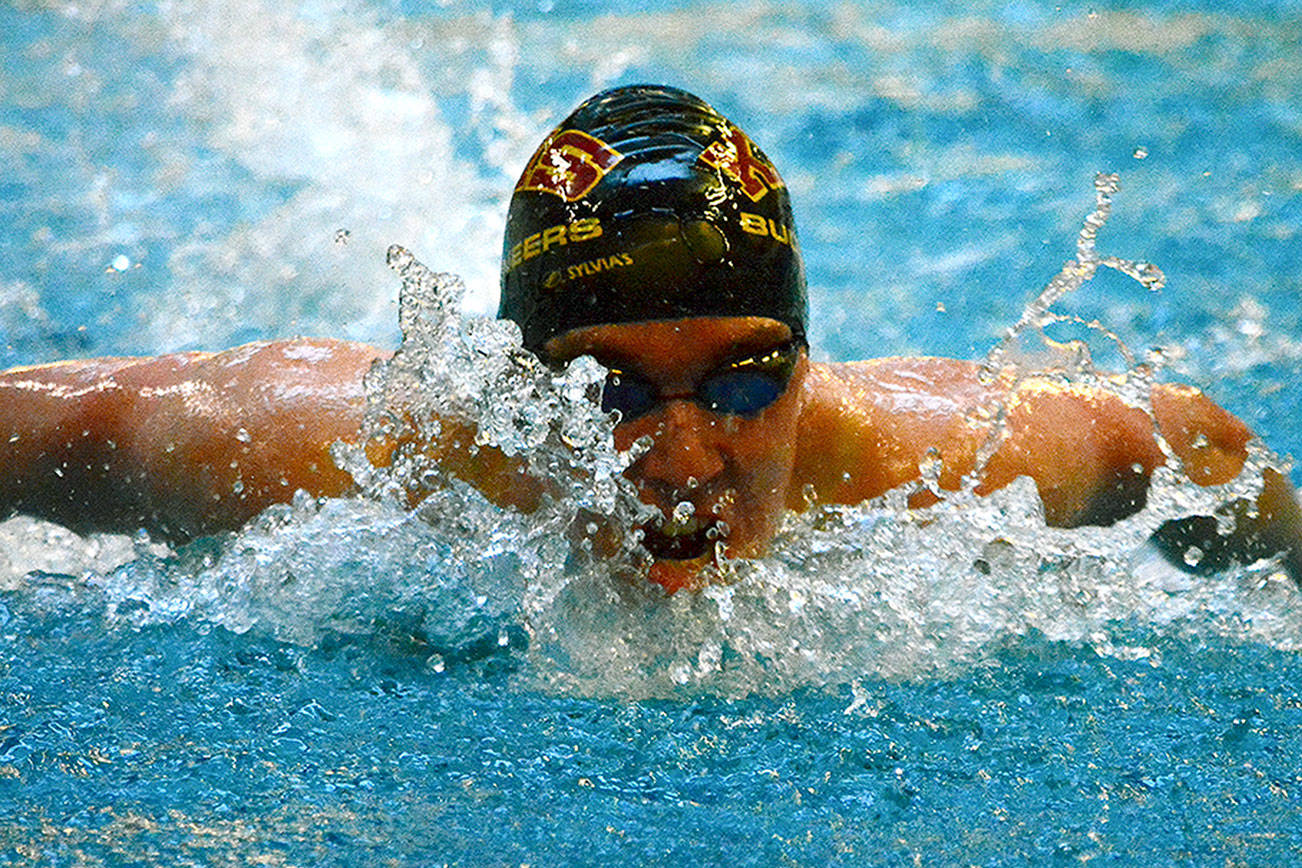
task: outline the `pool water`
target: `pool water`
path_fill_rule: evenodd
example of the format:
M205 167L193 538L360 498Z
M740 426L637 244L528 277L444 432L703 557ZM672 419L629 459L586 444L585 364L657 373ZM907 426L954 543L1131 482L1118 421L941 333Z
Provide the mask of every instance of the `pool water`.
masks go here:
M416 517L376 499L290 504L239 532L172 551L143 538L83 537L21 518L0 523L0 864L1016 864L1286 864L1302 857L1299 592L1265 563L1206 578L1174 571L1143 545L1144 521L1095 533L1037 531L1034 496L1023 489L918 519L888 504L791 520L770 559L740 566L737 585L668 600L585 562L558 539L559 514L525 519L453 491ZM918 353L981 357L1074 253L1097 172L1119 173L1122 187L1098 243L1104 254L1157 263L1167 280L1157 292L1109 269L1059 302L1054 338L1087 337L1101 367L1126 363L1096 320L1138 356L1163 346L1164 378L1195 382L1248 422L1276 454L1301 454L1302 286L1302 55L1295 3L889 4L650 3L637 13L607 2L215 4L7 4L0 22L0 365L199 348L308 333L399 345L399 294L439 286L387 268L386 251L397 242L428 267L464 278L466 320L408 337L409 358L442 365L437 333L491 342L504 339L472 316L493 313L505 196L538 139L578 101L605 85L658 80L698 92L743 126L781 168L791 189L809 271L815 356L835 360ZM522 396L573 394L600 372L578 369L560 383L516 383ZM591 428L590 479L617 467L599 428ZM575 484L570 507L619 493Z

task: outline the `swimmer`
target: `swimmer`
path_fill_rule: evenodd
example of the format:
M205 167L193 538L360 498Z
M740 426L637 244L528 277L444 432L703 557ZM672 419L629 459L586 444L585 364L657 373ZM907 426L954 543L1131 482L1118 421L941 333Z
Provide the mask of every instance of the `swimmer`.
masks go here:
M520 325L525 347L555 367L587 353L610 369L601 402L619 417L614 436L621 450L648 435L654 443L626 472L642 499L664 515L643 529L650 579L670 591L699 588L715 574L716 540L729 558L761 556L785 512L810 503L855 504L919 480L923 464L941 463L937 491L919 486L909 505L925 509L974 473L979 494L988 494L1025 475L1035 481L1050 526L1106 525L1143 508L1152 472L1169 461L1155 436L1159 433L1190 480L1206 487L1234 480L1247 459L1248 428L1197 390L1176 384L1152 387L1152 416L1106 390L1003 373L983 377L980 363L936 358L893 358L827 365L809 361L805 278L787 189L774 165L743 132L691 94L665 87L635 86L607 91L586 101L545 139L525 168L510 203L503 256L500 316ZM318 497L346 496L357 487L330 457L331 443L360 439L365 403L363 376L387 351L349 341L300 339L253 344L221 352L71 361L13 369L0 374L0 517L21 511L85 531L147 531L174 543L233 528L300 489ZM1234 530L1222 537L1212 516L1168 522L1155 537L1175 564L1195 545L1206 568L1277 555L1294 579L1302 579L1302 514L1287 478L1268 469L1257 502L1233 504ZM499 451L468 448L475 435L469 424L446 419L430 458L498 503L528 510L537 504L539 484ZM387 460L379 447L367 452L378 465Z

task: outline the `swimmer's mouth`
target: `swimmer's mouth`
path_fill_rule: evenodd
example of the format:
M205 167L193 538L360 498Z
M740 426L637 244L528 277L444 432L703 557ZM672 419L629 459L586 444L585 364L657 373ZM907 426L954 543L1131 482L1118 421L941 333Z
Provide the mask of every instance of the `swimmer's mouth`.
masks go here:
M713 545L722 536L717 520L704 521L694 518L684 522L666 522L659 526L649 525L643 527L642 546L657 560L693 560L701 558L713 549Z

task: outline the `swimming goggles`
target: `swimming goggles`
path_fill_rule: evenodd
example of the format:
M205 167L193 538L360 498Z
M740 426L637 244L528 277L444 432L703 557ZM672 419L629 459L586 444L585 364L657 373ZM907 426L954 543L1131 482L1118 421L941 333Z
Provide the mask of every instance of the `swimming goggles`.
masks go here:
M701 379L692 392L680 394L665 394L643 376L626 370L612 368L608 374L602 396L602 409L606 412L619 410L621 422L627 422L642 416L669 400L687 399L714 413L747 417L754 416L777 400L786 389L799 356L800 344L792 340L767 352L726 363Z

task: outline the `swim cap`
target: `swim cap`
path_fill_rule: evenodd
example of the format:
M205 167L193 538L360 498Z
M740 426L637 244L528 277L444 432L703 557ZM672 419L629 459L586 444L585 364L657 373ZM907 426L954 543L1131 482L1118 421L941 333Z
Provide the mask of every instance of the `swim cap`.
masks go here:
M701 99L675 88L642 85L612 89L586 100L545 139L527 165L512 195L505 234L499 318L514 320L522 329L524 346L538 353L549 339L584 326L708 316L764 316L786 323L803 344L807 311L805 280L786 186L770 161L743 133Z

